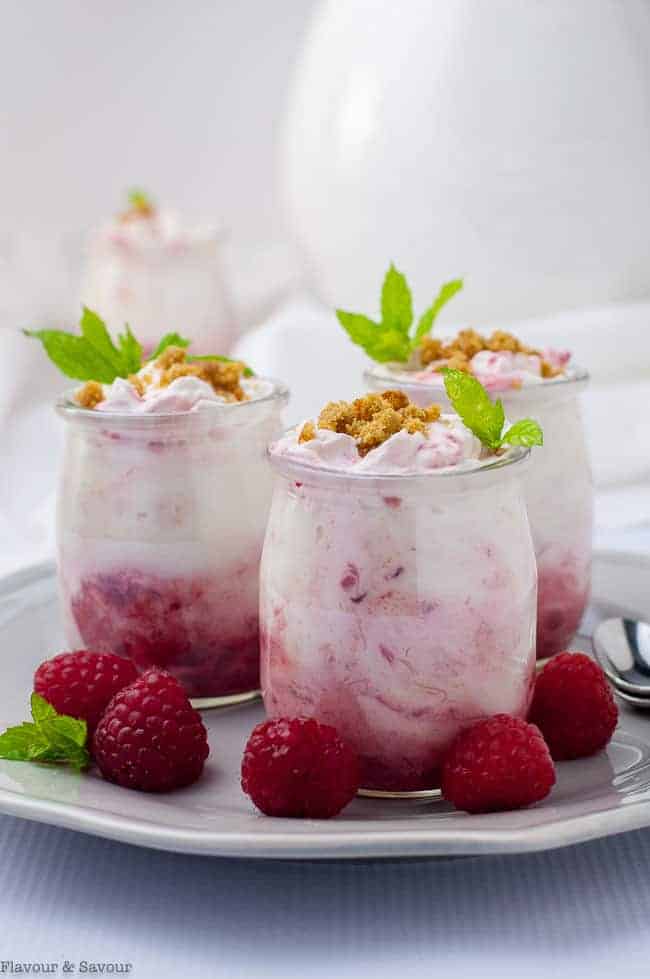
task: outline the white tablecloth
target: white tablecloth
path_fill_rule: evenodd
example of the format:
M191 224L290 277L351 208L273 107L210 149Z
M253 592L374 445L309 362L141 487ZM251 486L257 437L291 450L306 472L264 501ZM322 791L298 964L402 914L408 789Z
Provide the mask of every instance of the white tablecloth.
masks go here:
M650 976L650 829L561 851L517 857L393 863L267 863L196 858L142 850L7 817L0 817L0 978L21 962L58 963L61 976L64 962L130 963L136 979L311 977L435 977L445 968L454 977L603 976ZM6 331L0 338L13 366L0 398L0 443L4 450L0 522L0 573L52 553L51 496L61 431L49 406L61 380L45 366L39 366L38 386L25 390L41 352ZM634 486L601 486L597 501L597 545L603 549L650 548L650 492L641 471ZM334 364L324 380L339 375Z
M129 962L135 979L193 979L197 977L261 979L374 977L507 977L646 977L650 974L650 829L563 850L513 857L385 863L265 863L188 857L139 849L3 816L0 820L0 959L32 962Z

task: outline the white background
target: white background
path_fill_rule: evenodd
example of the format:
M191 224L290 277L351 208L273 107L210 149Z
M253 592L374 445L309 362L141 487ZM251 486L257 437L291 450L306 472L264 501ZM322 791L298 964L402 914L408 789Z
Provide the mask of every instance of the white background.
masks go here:
M212 214L243 233L265 238L276 234L281 219L275 193L274 141L299 43L315 5L314 0L158 0L2 0L0 7L0 212L3 232L26 229L80 230L103 219L120 205L125 188L137 183L183 210Z

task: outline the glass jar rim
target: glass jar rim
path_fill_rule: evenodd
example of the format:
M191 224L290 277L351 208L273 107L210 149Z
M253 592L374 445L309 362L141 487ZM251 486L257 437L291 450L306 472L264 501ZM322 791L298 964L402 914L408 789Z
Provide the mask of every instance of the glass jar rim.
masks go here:
M266 451L272 468L281 474L292 478L306 475L325 481L337 483L346 481L360 486L385 485L395 485L402 482L422 486L435 479L447 481L473 479L480 474L492 474L523 462L530 458L531 448L517 446L509 447L503 455L492 459L486 459L477 466L464 468L458 466L434 469L424 472L389 473L363 472L326 466L315 465L292 456L273 453L273 442ZM295 426L283 434L297 430Z
M232 412L237 412L239 418L246 410L276 402L285 405L289 399L289 388L281 381L271 377L259 376L259 380L270 383L272 387L270 391L262 396L243 401L231 402L204 401L192 409L173 412L158 412L98 411L86 408L74 402L71 397L72 388L65 392L55 403L55 409L60 416L69 421L73 420L86 422L90 424L105 425L110 422L128 426L154 428L158 426L179 424L194 419L198 421L214 420L219 412L234 418Z
M584 388L590 379L589 371L581 367L575 366L568 369L565 375L545 380L537 384L522 385L521 387L489 392L490 395L503 400L516 400L523 401L542 396L552 398L554 393L566 395L576 393ZM402 375L398 377L390 374L388 369L391 365L375 364L365 368L363 375L365 381L393 383L407 393L411 391L420 393L424 390L430 390L434 399L438 394L446 399L445 385L429 383L423 379L406 379L403 375L410 373L416 373L416 369L408 369L402 365L398 365Z

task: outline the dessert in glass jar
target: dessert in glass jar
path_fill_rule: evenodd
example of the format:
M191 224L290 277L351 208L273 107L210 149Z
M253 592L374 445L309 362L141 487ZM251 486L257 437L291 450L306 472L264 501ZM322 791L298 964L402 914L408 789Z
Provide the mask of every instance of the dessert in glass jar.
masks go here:
M287 400L286 387L273 380L254 376L243 364L222 358L191 358L184 348L164 340L156 356L129 374L141 361L139 346L129 331L115 348L101 319L85 311L81 337L49 330L39 334L53 360L77 378L96 370L113 381L89 381L60 400L57 407L66 424L65 450L58 497L57 530L58 570L66 638L71 647L111 652L130 658L141 669L163 666L182 682L189 696L202 706L248 699L259 690L258 576L261 552L272 489L272 476L266 455L267 443L281 432L281 411Z
M538 567L538 597L537 656L542 659L567 648L579 625L589 599L592 545L593 497L590 468L578 399L588 380L587 372L572 365L569 352L529 347L512 334L498 330L486 337L471 329L461 330L454 338L436 338L429 335L439 311L462 287L461 279L444 284L429 308L414 322L410 289L404 276L391 265L383 283L379 323L359 314L337 311L338 318L352 340L364 348L376 364L365 372L366 386L375 391L391 386L404 391L419 405L441 397L447 401L443 371L451 368L477 378L489 392L500 398L509 419L516 422L531 412L544 428L544 451L535 454L525 478L525 493Z
M426 337L420 348L421 366L406 371L401 365L377 365L364 373L367 384L372 391L393 383L420 404L446 393L440 368L449 367L470 373L502 401L507 417L514 422L532 413L544 430L544 450L535 454L524 478L524 489L538 566L538 595L537 658L546 658L566 649L578 628L589 599L593 524L593 492L589 462L578 397L588 382L587 372L571 365L569 352L531 349L509 333L498 331L485 338L473 330L464 330L448 342Z
M144 191L130 191L128 208L94 233L88 243L82 289L82 301L92 308L101 310L110 329L117 330L126 322L138 325L138 332L146 352L151 352L161 331L171 330L180 322L193 339L194 352L207 353L215 349L228 350L234 339L234 324L228 306L221 265L222 233L210 226L184 224L175 213L158 207Z
M363 789L389 793L430 792L439 784L439 765L444 752L462 727L500 711L524 718L529 704L535 663L536 567L520 479L528 449L516 446L487 449L455 414L443 414L438 406L417 407L400 391L388 391L326 406L318 418L290 431L271 446L270 459L277 476L261 566L261 678L265 705L269 716L311 716L331 725L360 753Z

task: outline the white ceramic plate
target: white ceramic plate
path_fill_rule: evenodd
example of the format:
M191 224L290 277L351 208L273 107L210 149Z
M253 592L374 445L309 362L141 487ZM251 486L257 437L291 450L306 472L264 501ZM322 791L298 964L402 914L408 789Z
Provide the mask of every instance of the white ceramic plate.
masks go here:
M558 783L549 798L533 809L474 817L457 812L443 802L356 800L334 821L269 819L258 814L239 788L239 765L247 734L264 713L258 704L204 714L210 735L211 757L204 777L193 787L169 795L153 796L121 789L93 774L80 776L65 770L32 764L0 761L0 811L142 846L185 852L234 857L299 859L439 856L518 852L553 848L650 825L650 712L636 712L621 705L621 722L608 751L588 760L559 764ZM25 720L34 666L62 648L53 569L41 566L5 578L0 584L0 617L3 663L0 690L0 726ZM596 560L592 617L620 610L650 616L650 559L617 555Z

